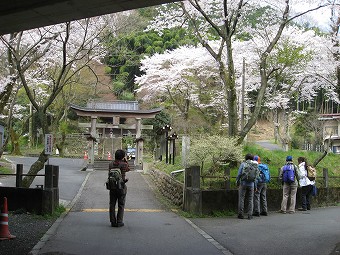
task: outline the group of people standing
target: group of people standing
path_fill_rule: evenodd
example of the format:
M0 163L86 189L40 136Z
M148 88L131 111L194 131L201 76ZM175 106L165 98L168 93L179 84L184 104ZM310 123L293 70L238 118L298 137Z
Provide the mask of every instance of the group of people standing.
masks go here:
M284 214L289 213L295 213L297 189L299 185L301 188L301 196L302 198L301 203L302 207L297 210L306 211L311 209L311 198L313 190L313 186L315 185L315 181L313 181L308 178L307 165L307 160L303 157L298 157L298 166L294 165L292 156L286 156L286 165L281 168L279 177L283 184L283 197L280 212ZM288 167L293 168L294 170L294 181L286 181L285 175ZM290 203L288 207L288 197L290 199Z
M238 219L244 219L244 210L245 200L247 197L248 203L247 207L248 209L247 215L249 220L256 216L268 216L267 199L267 183L270 182L270 172L267 164L261 163L260 157L256 155L246 154L244 163L243 161L238 170L236 181L238 188ZM292 156L287 156L285 165L280 170L279 178L283 186L283 195L280 212L284 214L289 213L295 213L297 188L301 186L301 195L302 199L301 203L302 207L297 210L306 211L311 209L311 198L315 181L308 179L307 160L303 157L298 157L298 166L294 165Z

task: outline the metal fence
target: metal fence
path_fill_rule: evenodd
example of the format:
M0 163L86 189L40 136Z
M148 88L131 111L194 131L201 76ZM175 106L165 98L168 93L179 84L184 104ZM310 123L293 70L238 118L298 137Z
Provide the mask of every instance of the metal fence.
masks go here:
M304 143L302 147L302 150L312 151L323 152L325 149L323 144L316 144Z

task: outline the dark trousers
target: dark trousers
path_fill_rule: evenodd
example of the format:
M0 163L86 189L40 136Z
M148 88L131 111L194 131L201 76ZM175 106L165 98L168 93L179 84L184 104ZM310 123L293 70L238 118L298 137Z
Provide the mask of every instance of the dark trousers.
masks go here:
M310 200L312 193L313 189L313 185L310 185L306 186L302 186L301 189L302 204L302 208L310 210Z
M126 194L127 192L127 188L125 184L125 188L123 190L113 189L115 190L110 190L110 204L109 208L110 222L113 223L122 223L123 221L124 211ZM115 209L117 203L118 201L118 207L117 214L116 216Z
M267 213L267 200L266 196L267 188L267 184L265 183L258 183L257 186L257 191L254 192L254 213Z
M252 184L252 186L240 185L238 192L238 213L239 215L243 215L244 213L244 207L246 199L245 198L249 199L248 200L248 216L250 216L251 218L253 211L253 204L254 188Z

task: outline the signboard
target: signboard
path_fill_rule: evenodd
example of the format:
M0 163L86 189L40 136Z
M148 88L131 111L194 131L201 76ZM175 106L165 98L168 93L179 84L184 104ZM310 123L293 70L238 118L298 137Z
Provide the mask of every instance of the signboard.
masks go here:
M52 154L53 150L53 135L51 134L45 134L45 154L49 155Z

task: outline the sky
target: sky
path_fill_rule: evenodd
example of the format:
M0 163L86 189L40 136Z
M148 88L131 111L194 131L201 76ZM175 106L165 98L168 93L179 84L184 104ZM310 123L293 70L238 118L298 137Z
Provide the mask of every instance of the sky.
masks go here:
M311 25L315 25L319 27L321 30L325 31L329 31L330 29L330 25L331 19L330 21L331 16L331 12L330 8L325 7L307 14L305 15L301 18L299 20L304 22L307 21L311 23ZM294 9L298 12L305 11L308 7L306 3L302 3L294 5Z

